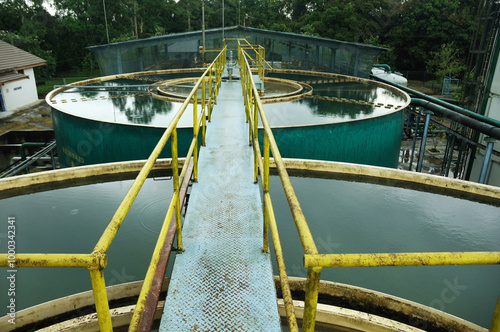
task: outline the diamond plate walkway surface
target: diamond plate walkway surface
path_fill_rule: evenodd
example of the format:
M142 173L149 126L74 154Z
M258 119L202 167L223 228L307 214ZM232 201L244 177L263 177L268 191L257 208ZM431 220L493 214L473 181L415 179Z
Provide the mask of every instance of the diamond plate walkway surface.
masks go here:
M262 253L263 234L262 203L259 186L253 182L253 153L248 144L248 126L245 122L245 114L240 82L223 82L212 117L212 121L207 128L206 147L200 149L198 182L193 185L183 229L183 244L185 251L176 257L159 331L281 331L269 254Z

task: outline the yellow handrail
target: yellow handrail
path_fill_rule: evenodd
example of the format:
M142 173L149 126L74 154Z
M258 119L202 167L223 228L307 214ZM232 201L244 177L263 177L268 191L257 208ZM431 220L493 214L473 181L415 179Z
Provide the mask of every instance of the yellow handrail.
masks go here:
M172 152L172 165L174 193L159 235L135 310L129 330L134 332L137 328L144 310L144 303L149 292L160 254L172 215L176 213L178 249L182 250L182 237L179 194L179 183L187 172L189 161L193 156L195 180L197 172L198 141L200 126L202 130L202 142L204 146L206 126L206 113L210 117L218 92L219 83L226 60L226 49L223 49L214 61L206 70L197 82L167 128L131 186L94 248L91 254L16 254L14 258L6 254L0 254L0 267L83 267L89 269L100 331L112 331L112 326L104 279L103 270L107 264L107 252L122 223L167 141L171 138ZM177 124L192 99L193 101L193 138L183 167L180 173L178 169ZM197 90L202 82L202 104L200 116L197 116ZM206 102L206 83L209 83L209 100Z
M304 255L304 267L361 267L396 266L420 266L443 265L475 265L500 264L500 252L420 252L416 253L378 253L356 254L338 254Z
M178 157L177 152L177 134L175 128L172 132L172 162L174 189L174 193L166 216L149 266L143 284L129 327L128 331L137 331L145 308L145 304L151 287L168 229L170 221L174 212L176 213L177 233L177 247L179 251L183 251L182 242L182 232L180 211L181 209L179 197L180 183L187 170L192 153L194 156L194 170L195 182L197 178L198 133L201 125L203 126L203 135L202 141L205 141L204 135L205 131L205 108L203 107L199 118L197 115L197 89L203 82L202 89L202 106L204 106L206 97L204 93L205 79L206 75L214 68L216 73L214 77L214 81L216 85L215 94L215 99L217 95L219 83L225 64L226 58L226 49L223 49L218 56L196 83L186 100L180 108L178 112L184 112L191 99L193 102L193 139L180 176L178 175L177 161ZM213 104L209 101L209 105Z
M277 228L269 192L269 149L271 149L275 162L304 250L304 266L308 269L305 302L302 331L314 331L320 274L322 268L331 267L403 266L444 265L500 264L500 252L478 252L394 253L354 254L319 254L311 234L281 157L268 122L252 76L251 69L247 59L248 55L239 44L238 51L243 93L245 97L245 109L250 126L250 142L254 148L255 181L257 181L257 169L260 171L264 195L264 238L263 251L268 250L268 229L270 225L274 244L287 316L291 331L296 331L296 320L291 297ZM500 297L490 326L490 331L500 331ZM264 158L261 154L258 138L258 113L263 124L264 140L263 144Z
M264 195L264 231L263 250L268 253L268 247L269 229L270 227L274 245L285 309L288 324L291 331L298 331L298 327L287 276L285 264L270 195L269 190L269 155L270 145L275 160L281 160L275 141L266 117L252 76L251 69L245 56L240 44L239 45L238 55L241 81L245 103L245 110L249 124L250 143L254 149L254 181L257 182L257 174L259 169L262 180L262 184ZM262 157L258 140L258 113L260 113L261 119L264 126L264 159ZM289 177L284 167L278 167L278 171L283 180ZM297 215L302 213L297 199L297 208L292 213ZM285 191L289 193L294 190L290 186ZM307 246L315 249L314 241ZM310 232L306 223L304 233ZM317 250L312 250L311 253L317 253ZM298 216L296 220L301 220ZM312 240L312 235L308 238Z

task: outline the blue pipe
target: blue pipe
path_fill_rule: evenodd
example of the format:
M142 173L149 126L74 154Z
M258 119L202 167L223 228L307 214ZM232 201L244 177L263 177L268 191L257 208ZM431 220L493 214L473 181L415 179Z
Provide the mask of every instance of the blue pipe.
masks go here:
M492 153L493 147L495 140L495 139L489 137L484 140L487 142L487 146L480 175L478 183L484 184L485 183L487 172L488 174L489 165Z
M419 157L419 159L417 165L416 172L421 172L425 150L430 119L433 112L429 111L425 111L426 118L424 128L422 140L420 148Z

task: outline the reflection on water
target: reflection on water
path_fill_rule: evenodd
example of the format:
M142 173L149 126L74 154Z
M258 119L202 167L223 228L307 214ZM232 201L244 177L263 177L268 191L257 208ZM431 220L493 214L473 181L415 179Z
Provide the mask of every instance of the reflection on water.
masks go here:
M57 102L56 107L75 115L109 122L135 124L148 125L166 127L177 112L181 104L177 103L160 100L152 97L148 92L152 82L128 79L121 79L92 84L98 86L106 86L106 89L98 88L94 90L86 88L75 89L71 89L59 94L52 99ZM192 126L192 111L183 117L179 123L179 127L187 127ZM193 109L190 105L186 110Z
M106 90L72 89L55 96L53 100L57 101L57 107L70 113L89 118L112 122L138 124L166 127L179 108L181 104L157 99L147 94L149 86L155 82L148 81L127 79L119 79L97 84L110 87ZM355 82L341 82L343 83L311 84L314 88L313 95L340 98L357 101L372 102L373 106L354 103L328 101L309 98L290 102L265 104L264 108L270 122L271 126L283 126L331 123L359 119L381 115L393 112L394 108L386 109L384 105L402 105L405 101L392 91L373 85ZM277 85L272 82L265 86L267 95L292 92L294 88L290 86ZM179 127L187 127L192 126L192 106L187 109L187 114L180 119ZM187 83L179 86L171 86L166 89L172 92L182 94L189 93L191 84ZM304 82L307 77L299 77ZM377 108L375 104L384 104ZM161 77L162 81L168 77ZM171 74L168 79L174 78Z
M500 208L445 196L377 185L343 181L294 177L292 181L320 253L418 252L425 251L499 251ZM57 253L87 253L91 251L132 182L122 181L55 190L0 200L0 220L6 221L9 216L16 216L18 253L36 252ZM321 279L346 283L377 290L413 300L453 314L488 327L500 290L500 266L443 266L439 267L399 267L322 269ZM171 196L172 181L155 181L148 178L108 253L108 265L104 271L107 285L143 279ZM18 272L16 302L20 309L51 299L90 289L89 273L85 269L53 268L38 269L20 268ZM303 251L278 177L272 177L270 189L285 257L288 275L305 277L306 273L302 261ZM0 227L0 252L6 252L6 238L7 222L1 222ZM7 280L4 276L0 280L0 289L7 289ZM7 296L0 296L0 306L6 306ZM0 274L5 276L7 268L0 268Z
M172 104L173 103L156 99L149 96L135 95L133 97L119 98L122 93L118 92L108 92L114 107L119 109L127 117L128 123L150 125L153 121L154 117L158 114L169 114L172 110ZM167 125L167 123L162 125Z
M0 220L6 221L9 216L16 218L16 237L17 253L90 253L131 185L132 181L122 181L82 186L56 190L0 200ZM171 198L172 182L147 179L108 252L108 264L104 271L107 286L143 279L150 261L151 255ZM56 298L91 289L89 274L86 269L76 268L18 268L16 284L16 309L18 310ZM0 267L0 287L2 291L8 288L5 277L6 269ZM0 252L6 252L7 242L0 236ZM5 308L9 297L0 295L0 305ZM0 225L0 235L6 233L7 223L3 221Z
M370 184L333 180L293 177L292 182L320 253L345 253L471 251L500 251L498 238L500 234L500 208L455 198L399 188ZM500 292L500 265L483 266L388 267L372 268L324 268L321 273L321 279L345 283L376 290L412 300L464 318L482 326L488 327ZM278 177L272 177L270 190L275 210L288 273L291 276L305 277L307 272L301 260L303 252L299 236L289 230L295 226Z

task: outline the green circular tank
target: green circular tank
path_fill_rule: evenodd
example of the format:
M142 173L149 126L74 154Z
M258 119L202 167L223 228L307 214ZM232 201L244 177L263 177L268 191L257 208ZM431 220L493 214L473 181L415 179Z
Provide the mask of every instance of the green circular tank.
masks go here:
M404 116L403 111L410 101L407 94L390 86L363 79L341 75L302 71L274 70L267 73L269 84L264 81L264 108L283 157L338 161L388 167L397 167ZM105 77L76 83L73 88L61 88L53 91L45 98L51 106L60 164L64 167L130 160L146 159L181 104L179 98L166 99L157 95L154 88L154 84L167 84L168 80L183 82L166 87L181 95L190 89L189 80L175 80L181 78L199 77L203 69L186 69L138 73ZM192 103L178 125L179 156L186 156L192 137ZM167 158L171 156L170 147L168 143L160 157ZM235 111L244 111L243 104L239 110L235 106ZM303 90L293 93L297 86ZM279 80L289 80L280 85ZM213 112L217 112L216 104Z

